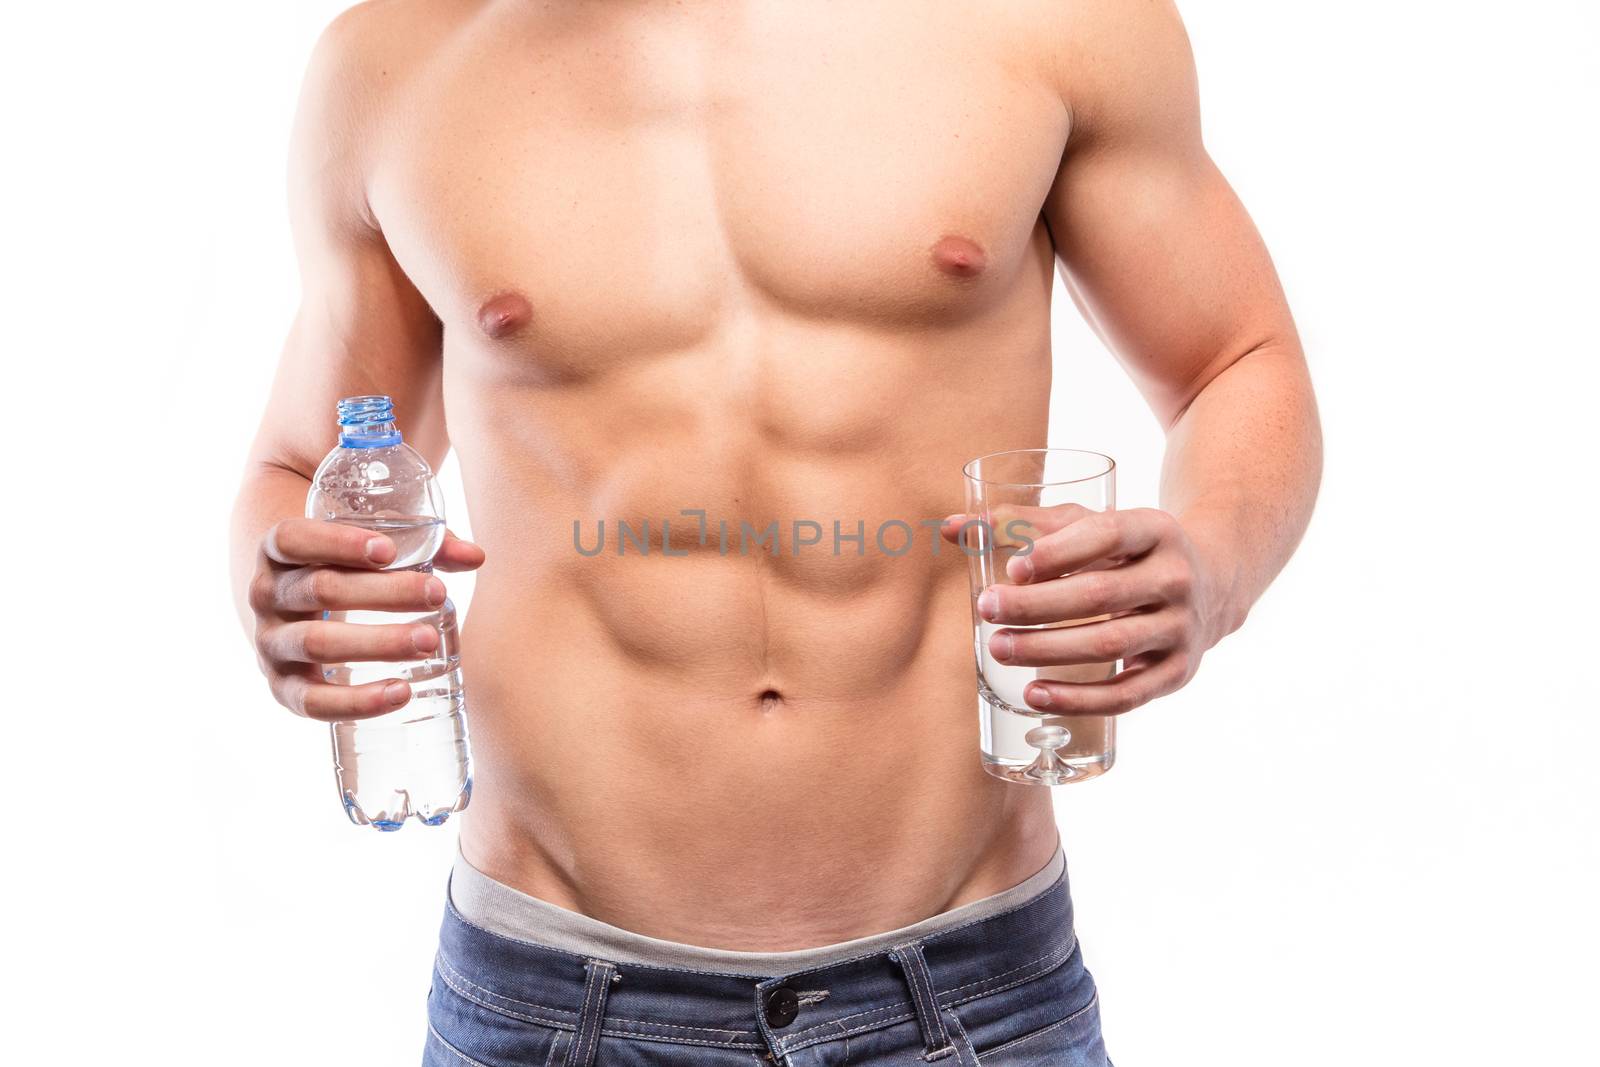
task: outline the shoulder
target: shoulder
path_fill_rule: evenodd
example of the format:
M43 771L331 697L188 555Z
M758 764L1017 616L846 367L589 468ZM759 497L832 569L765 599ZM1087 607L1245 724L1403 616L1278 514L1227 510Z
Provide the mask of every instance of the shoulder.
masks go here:
M1049 24L1043 35L1050 49L1049 68L1072 119L1075 141L1158 132L1176 133L1198 124L1198 97L1194 57L1184 22L1173 0L1053 0L1044 16Z
M320 33L313 48L305 77L305 92L322 94L333 102L341 99L354 103L374 103L413 76L441 46L484 5L472 0L365 0L339 13Z
M363 185L368 162L387 119L397 101L454 33L466 25L482 5L478 0L367 0L343 11L322 29L312 48L302 81L290 148L292 192L348 217L365 211Z

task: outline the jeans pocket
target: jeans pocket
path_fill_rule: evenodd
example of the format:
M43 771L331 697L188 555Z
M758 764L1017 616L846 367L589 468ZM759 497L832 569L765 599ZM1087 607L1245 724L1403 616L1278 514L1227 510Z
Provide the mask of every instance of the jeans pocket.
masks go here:
M1013 1038L977 1054L978 1062L985 1067L1109 1067L1100 1030L1097 994L1085 1005L1064 1018Z
M428 1035L422 1067L561 1067L572 1033L501 1005L493 1005L436 978L428 1002ZM534 1005L527 1005L528 1011L539 1011Z
M955 1010L971 1042L978 1062L985 1067L1033 1067L1040 1064L1055 1067L1107 1067L1101 1034L1097 991L1091 974L1083 965L1081 951L1074 945L1070 955L1058 966L1045 973L958 1005Z
M423 1058L423 1067L487 1067L479 1061L473 1059L444 1039L430 1023Z
M470 1047L464 1050L445 1038L430 1024L422 1063L424 1067L522 1067L562 1067L570 1035L563 1031L555 1031L547 1038L542 1038L536 1047L522 1041L520 1050L509 1050L502 1045L488 1050L472 1047L474 1041L463 1039L462 1035L451 1035ZM513 1059L504 1058L508 1051L512 1053Z

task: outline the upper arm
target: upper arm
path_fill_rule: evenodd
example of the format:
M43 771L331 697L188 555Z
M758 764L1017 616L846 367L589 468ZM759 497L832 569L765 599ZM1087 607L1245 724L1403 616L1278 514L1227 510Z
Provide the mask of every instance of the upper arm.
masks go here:
M1058 73L1073 129L1045 209L1064 280L1089 322L1111 347L1164 425L1171 425L1206 384L1244 354L1276 345L1298 351L1292 322L1270 259L1248 214L1210 158L1202 141L1194 62L1185 30L1170 0L1109 0L1074 5L1059 31Z
M252 460L311 474L330 445L335 402L342 396L379 393L392 396L408 440L437 466L447 449L440 382L442 329L436 316L396 262L366 201L366 177L381 125L388 82L379 73L382 8L369 3L345 12L321 34L307 69L293 128L288 174L290 216L302 285L300 304L278 364L269 402L252 450Z

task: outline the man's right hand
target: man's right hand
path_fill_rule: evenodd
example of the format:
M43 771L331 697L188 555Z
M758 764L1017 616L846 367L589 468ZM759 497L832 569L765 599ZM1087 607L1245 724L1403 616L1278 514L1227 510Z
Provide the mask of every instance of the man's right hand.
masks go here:
M263 536L247 599L255 618L255 642L260 666L277 701L298 714L320 721L354 720L384 714L403 706L410 698L410 686L401 680L349 686L326 682L321 665L351 661L411 661L436 651L439 632L424 623L369 625L324 620L322 612L359 610L419 612L435 610L445 599L445 586L438 577L410 570L386 572L382 569L395 559L396 548L390 538L356 527L318 519L293 518L278 522ZM474 570L485 561L481 547L448 533L433 563L438 571Z

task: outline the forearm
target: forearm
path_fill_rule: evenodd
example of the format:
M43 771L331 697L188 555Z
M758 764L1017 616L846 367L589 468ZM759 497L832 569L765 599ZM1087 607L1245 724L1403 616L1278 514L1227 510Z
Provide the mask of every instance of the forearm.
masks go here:
M254 636L254 615L247 601L249 582L256 569L262 538L271 527L282 520L303 516L310 480L306 475L277 464L253 463L243 481L232 514L230 534L231 578L230 585L237 613L247 636Z
M1206 599L1201 612L1208 623L1207 648L1242 625L1250 608L1290 558L1309 521L1322 473L1321 431L1312 387L1299 346L1292 343L1255 348L1207 383L1169 428L1160 489L1161 507L1176 517L1195 547L1205 580L1198 592Z

